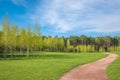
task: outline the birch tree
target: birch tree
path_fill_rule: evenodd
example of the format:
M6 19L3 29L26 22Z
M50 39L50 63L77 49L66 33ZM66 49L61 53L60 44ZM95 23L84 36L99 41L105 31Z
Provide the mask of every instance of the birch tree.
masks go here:
M2 37L2 42L4 45L4 57L6 60L7 56L8 48L9 34L9 28L8 17L6 16L2 24L2 34L3 32Z
M29 56L30 49L31 47L31 41L32 43L31 39L32 41L32 36L31 31L29 25L26 33L26 42L27 52L27 56Z
M14 25L13 24L10 28L9 35L9 40L10 38L8 45L9 43L9 47L11 52L11 57L12 57L15 50L17 46L17 37L18 33L17 35L18 29L18 27Z
M26 46L26 32L24 28L21 28L20 33L19 41L20 45L20 53L21 55L22 51Z

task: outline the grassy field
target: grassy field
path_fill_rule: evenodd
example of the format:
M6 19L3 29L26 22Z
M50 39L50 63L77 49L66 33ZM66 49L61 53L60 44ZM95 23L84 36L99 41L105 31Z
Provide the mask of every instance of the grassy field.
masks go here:
M103 57L107 56L106 54L90 53L92 54L88 53L89 54L85 53L84 54L80 53L82 54L78 53L80 54L74 53L54 53L46 52L42 53L44 52L40 53L39 57L35 58L16 60L0 60L0 80L57 80L65 73L71 69L79 65L80 65L94 61Z
M110 80L120 80L120 58L119 56L119 58L108 67L107 72L109 79ZM112 53L116 53L120 56L120 53L120 52L114 52Z

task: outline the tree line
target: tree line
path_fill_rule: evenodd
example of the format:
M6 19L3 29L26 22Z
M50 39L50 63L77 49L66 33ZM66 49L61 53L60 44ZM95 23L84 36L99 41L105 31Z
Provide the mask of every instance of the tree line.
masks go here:
M93 52L112 51L120 50L120 37L118 36L110 37L112 36L107 36L93 37L89 37L84 35L78 36L72 36L65 38L66 37L62 37L54 36L56 37L46 36L42 36L41 33L39 25L37 23L34 25L34 29L31 29L29 25L27 27L27 29L26 29L23 27L19 29L18 30L18 26L14 24L10 25L9 22L9 21L6 17L3 21L2 26L2 30L0 32L0 54L7 58L7 55L11 55L11 57L12 57L14 53L19 52L21 55L24 52L26 52L26 55L29 56L31 52L42 51L60 52Z

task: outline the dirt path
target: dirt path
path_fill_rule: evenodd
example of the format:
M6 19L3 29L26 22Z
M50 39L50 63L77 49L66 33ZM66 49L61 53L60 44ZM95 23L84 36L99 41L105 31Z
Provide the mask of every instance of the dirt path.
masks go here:
M74 69L67 73L62 77L61 78L60 80L108 80L106 73L106 70L109 64L111 64L114 60L118 58L118 55L116 54L110 54L109 56L96 61L97 62L94 62L80 66Z

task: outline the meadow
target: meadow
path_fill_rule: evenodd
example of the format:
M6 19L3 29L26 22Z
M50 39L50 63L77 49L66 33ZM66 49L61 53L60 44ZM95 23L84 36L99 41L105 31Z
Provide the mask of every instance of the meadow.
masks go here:
M114 53L120 55L120 0L87 0L31 0L0 0L0 80L57 80L67 72L76 67L82 65L93 62L109 55L108 53ZM109 80L120 80L120 57L109 65L106 71L108 76ZM84 67L87 72L89 68L89 65L88 68ZM103 67L98 66L97 69L102 68ZM99 77L104 78L100 76L100 75L96 73ZM91 69L93 70L94 73L95 69ZM82 74L83 75L82 71L80 71ZM88 72L87 75L88 78Z
M79 65L81 65L95 61L99 59L107 56L107 54L93 53L68 53L52 52L41 52L40 51L39 56L35 57L36 58L32 57L26 58L26 57L18 59L19 58L15 59L6 59L8 60L1 59L0 62L0 80L59 80L59 78L71 69ZM115 64L114 62L113 66Z

